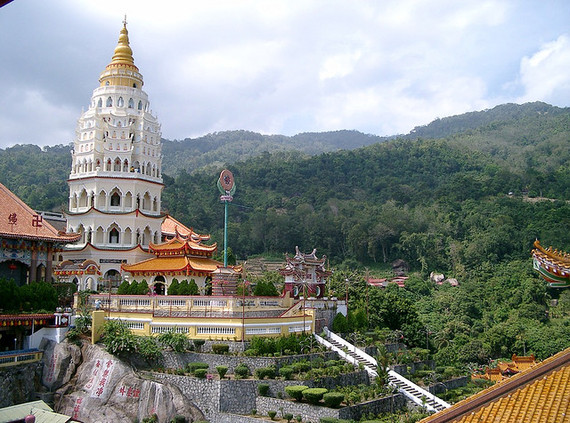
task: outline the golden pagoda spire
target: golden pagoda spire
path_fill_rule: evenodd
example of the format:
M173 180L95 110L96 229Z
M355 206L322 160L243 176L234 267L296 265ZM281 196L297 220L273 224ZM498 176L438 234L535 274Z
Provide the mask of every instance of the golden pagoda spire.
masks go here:
M125 63L129 64L134 65L134 61L131 48L129 44L128 31L126 27L127 24L126 15L123 21L123 27L120 32L118 44L114 51L114 54L112 58L112 64L117 63Z
M101 86L108 85L121 86L125 86L137 88L141 88L143 84L142 76L134 63L133 53L129 43L126 15L123 21L123 26L120 32L118 42L111 61L101 75L99 81Z

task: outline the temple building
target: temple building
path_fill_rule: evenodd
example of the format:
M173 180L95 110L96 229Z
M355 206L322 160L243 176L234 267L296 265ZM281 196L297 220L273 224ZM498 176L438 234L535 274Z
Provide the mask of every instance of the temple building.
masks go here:
M155 257L133 264L122 264L122 270L129 273L132 277L138 280L144 279L151 283L156 294L161 295L168 294L168 288L174 279L183 280L194 280L198 286L202 295L205 293L206 281L221 264L211 258L217 248L217 244L207 245L202 242L210 239L209 235L199 235L190 230L185 236L178 233L172 238L160 244L149 243L149 250Z
M286 266L278 271L285 277L284 292L289 294L294 298L299 298L300 296L320 298L324 296L327 278L332 274L325 269L326 255L319 259L316 255L316 249L309 254L301 253L298 247L296 247L296 255L292 258L286 256Z
M110 62L100 76L99 85L93 92L89 108L79 117L72 155L72 166L68 181L69 189L69 206L66 215L68 232L78 233L79 241L65 249L62 263L58 269L59 279L77 283L80 289L97 290L100 283L115 288L121 283L121 265L146 260L154 255L148 251L149 246L161 242L162 237L161 226L166 217L161 212L161 194L163 187L161 172L161 126L151 111L148 96L143 90L143 77L134 63L125 20L120 33L118 43Z
M570 286L570 254L562 251L554 250L550 247L546 248L546 249L541 246L539 240L534 241L534 249L532 250L533 264L534 269L540 274L542 278L546 280L550 287L559 288L565 288Z
M0 277L7 279L13 279L19 286L38 281L52 281L53 269L53 263L67 243L74 242L79 238L79 234L68 234L57 230L3 185L0 183Z

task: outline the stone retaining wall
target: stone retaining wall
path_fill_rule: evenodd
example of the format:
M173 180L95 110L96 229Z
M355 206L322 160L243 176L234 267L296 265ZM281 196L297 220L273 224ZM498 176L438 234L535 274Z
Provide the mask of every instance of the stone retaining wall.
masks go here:
M209 418L220 413L232 413L249 414L252 410L257 408L258 385L263 384L270 385L268 395L272 396L285 395L285 387L291 385L305 385L311 387L325 387L333 390L336 386L355 385L368 382L368 374L364 371L357 372L331 377L323 378L318 381L309 380L305 381L293 380L289 381L283 380L253 380L249 379L243 380L216 380L199 379L191 376L182 376L160 373L152 373L155 380L177 386L188 399L195 405Z
M36 400L36 393L41 387L41 379L43 367L43 362L35 362L37 363L21 364L13 366L0 368L0 408L31 401Z
M425 361L420 361L407 364L394 365L393 370L400 375L405 376L408 374L414 374L417 370L421 369L426 368L433 370L435 369L435 360L423 360Z
M257 407L257 414L266 416L269 411L277 411L279 414L281 409L286 413L290 413L294 415L301 415L304 421L319 422L320 418L325 417L331 417L350 420L360 420L362 416L371 413L375 415L388 412L393 412L404 407L406 403L404 396L400 394L396 394L382 398L366 402L361 404L335 409L311 404L266 397L258 397L256 401Z
M228 366L228 373L233 373L235 367L241 363L245 363L249 367L252 372L257 368L262 367L274 366L278 369L283 366L296 361L305 360L310 361L320 356L325 360L338 360L339 358L336 352L326 351L321 353L276 357L253 357L190 352L184 353L164 352L163 357L164 366L168 368L180 368L184 367L191 362L207 362L210 366L210 372L215 373L215 367L221 365Z
M454 389L460 387L466 386L471 379L470 376L463 376L439 383L432 385L428 388L429 392L433 394L438 394L448 391L446 390Z

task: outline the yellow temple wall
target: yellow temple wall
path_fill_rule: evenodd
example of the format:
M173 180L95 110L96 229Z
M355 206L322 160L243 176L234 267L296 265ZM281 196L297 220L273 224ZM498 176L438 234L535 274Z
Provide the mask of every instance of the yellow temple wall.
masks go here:
M93 312L92 334L93 332L92 343L98 342L102 328L106 320L120 320L126 323L134 334L144 336L156 335L174 329L177 333L182 333L192 339L221 340L231 340L238 341L244 339L250 339L255 336L279 337L302 332L304 327L306 332L314 332L314 310L306 309L304 314L286 317L262 318L258 317L254 318L194 317L165 317L153 316L152 313L108 312L101 310Z

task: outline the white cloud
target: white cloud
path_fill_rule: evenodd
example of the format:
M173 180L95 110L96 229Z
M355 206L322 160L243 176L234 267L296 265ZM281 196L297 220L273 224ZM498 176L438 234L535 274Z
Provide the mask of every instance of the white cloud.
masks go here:
M75 123L81 111L67 105L59 105L53 103L41 92L18 87L13 87L5 90L0 99L0 128L2 128L2 147L11 146L18 144L33 144L41 146L61 144L67 145L73 141Z
M0 84L21 88L20 98L27 97L33 119L16 101L14 92L2 99L2 122L11 130L0 132L0 146L16 142L37 142L30 138L20 141L27 132L51 144L68 142L82 106L87 105L100 73L111 58L125 13L136 64L145 77L145 89L161 122L164 137L180 139L213 131L240 129L286 134L347 128L382 135L405 132L432 119L492 106L500 102L542 100L565 106L570 104L567 85L568 36L560 37L567 29L570 1L554 0L556 7L512 0L467 0L455 3L444 0L329 1L317 0L260 0L170 1L159 4L152 0L102 0L86 2L29 0L5 5L0 16L0 28L4 28L0 56L8 58L0 69ZM28 25L18 24L25 18Z
M570 95L570 74L567 69L570 69L570 39L568 35L562 35L553 42L546 43L538 52L529 57L524 57L521 62L520 71L520 83L524 88L524 94L519 99L519 101L534 101L539 100L561 106L567 106Z

